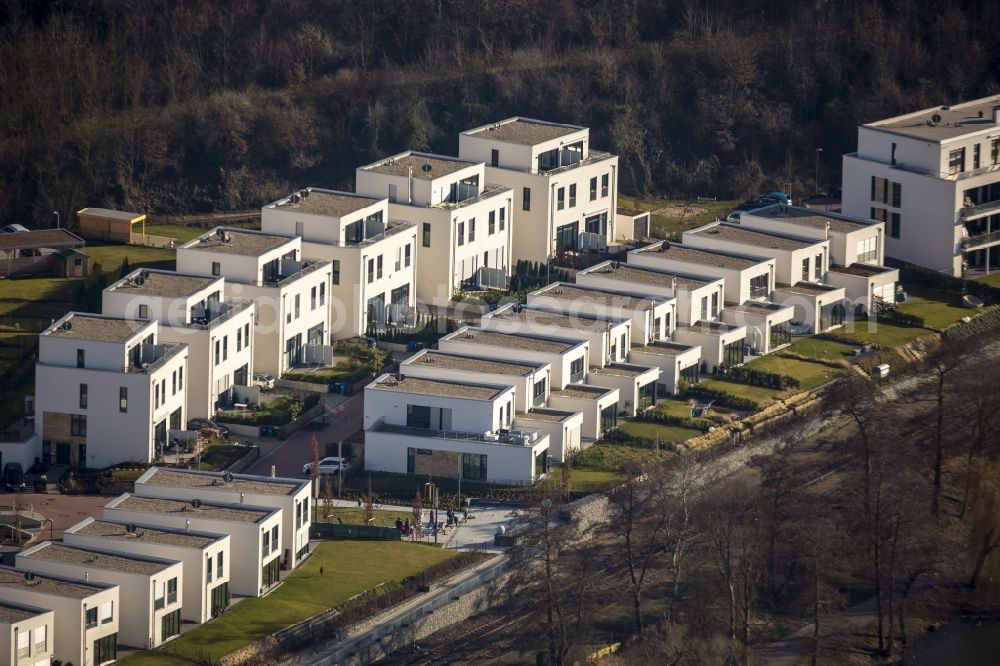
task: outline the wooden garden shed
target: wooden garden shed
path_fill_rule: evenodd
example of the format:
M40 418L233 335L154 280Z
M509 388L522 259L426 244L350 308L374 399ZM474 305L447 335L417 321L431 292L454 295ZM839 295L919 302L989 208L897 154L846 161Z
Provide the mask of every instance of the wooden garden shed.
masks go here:
M146 215L137 213L100 208L85 208L77 212L80 233L83 237L96 240L105 240L126 243L138 242L145 237L145 229ZM135 225L140 225L139 230L135 229Z

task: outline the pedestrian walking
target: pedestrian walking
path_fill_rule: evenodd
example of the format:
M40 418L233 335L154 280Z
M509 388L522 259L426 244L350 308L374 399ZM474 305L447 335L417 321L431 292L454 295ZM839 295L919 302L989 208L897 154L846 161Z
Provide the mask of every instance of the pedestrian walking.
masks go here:
M322 578L325 572L325 565L323 564L321 564L319 568L319 573Z

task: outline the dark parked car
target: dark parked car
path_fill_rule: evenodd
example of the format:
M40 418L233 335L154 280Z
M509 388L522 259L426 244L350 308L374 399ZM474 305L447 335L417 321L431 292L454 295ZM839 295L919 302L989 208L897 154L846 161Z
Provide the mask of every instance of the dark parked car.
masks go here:
M3 480L5 489L10 490L23 490L25 485L24 480L24 474L23 469L20 463L9 463L5 465L3 472Z
M187 426L187 430L200 430L209 429L217 431L221 439L228 440L230 432L228 428L208 419L199 418L189 419Z

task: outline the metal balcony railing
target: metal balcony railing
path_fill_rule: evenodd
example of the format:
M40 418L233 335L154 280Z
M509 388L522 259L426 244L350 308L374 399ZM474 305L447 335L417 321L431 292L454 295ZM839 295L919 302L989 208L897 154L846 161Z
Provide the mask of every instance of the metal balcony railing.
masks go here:
M1000 231L989 233L972 236L962 239L961 245L964 250L972 250L994 245L1000 244Z
M993 201L987 202L981 204L963 207L960 212L960 216L965 219L992 212L1000 211L1000 200Z

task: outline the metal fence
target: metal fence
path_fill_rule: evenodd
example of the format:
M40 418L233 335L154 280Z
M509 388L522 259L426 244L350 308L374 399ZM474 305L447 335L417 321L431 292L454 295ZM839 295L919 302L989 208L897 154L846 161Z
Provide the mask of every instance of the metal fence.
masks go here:
M394 527L370 526L354 524L322 523L312 522L310 531L313 538L324 539L355 540L396 541L401 539L401 532Z

